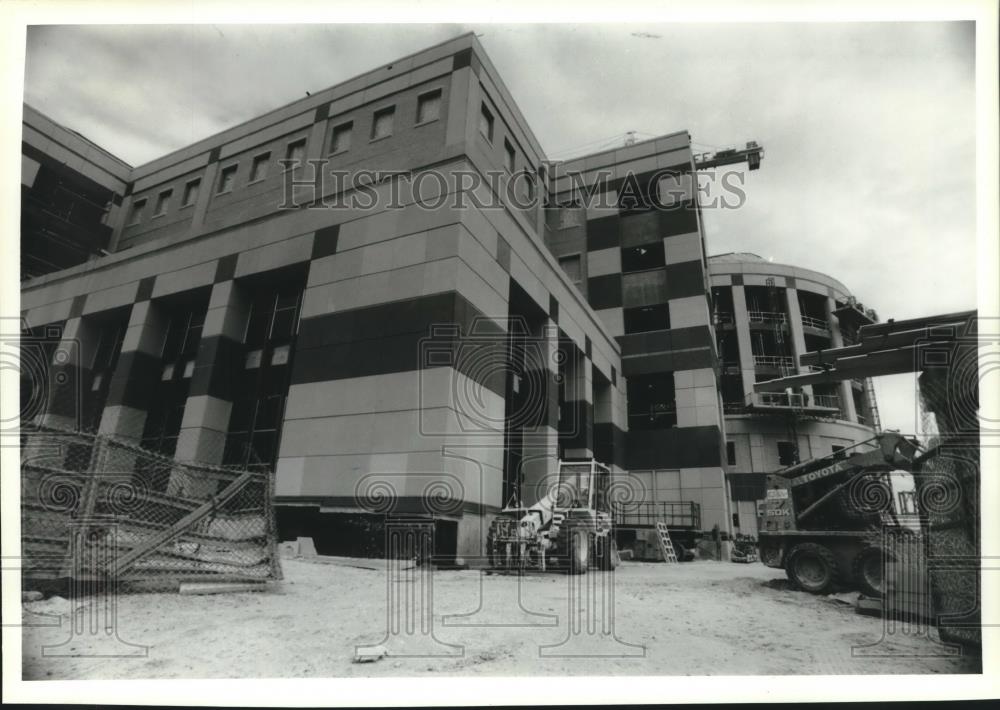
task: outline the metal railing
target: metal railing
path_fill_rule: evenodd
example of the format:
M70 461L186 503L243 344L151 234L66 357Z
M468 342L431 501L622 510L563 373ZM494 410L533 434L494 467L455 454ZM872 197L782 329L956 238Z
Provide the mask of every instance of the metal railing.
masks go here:
M814 404L819 407L832 408L840 410L841 402L839 395L831 395L813 394L813 400Z
M764 392L760 393L755 393L756 403L762 406L794 407L799 408L805 407L806 401L805 395L797 393L792 394L781 392Z
M653 501L651 502L617 503L613 504L613 512L616 525L620 527L655 527L657 522L664 522L669 528L686 528L694 530L701 530L700 504L689 501Z
M748 318L751 323L775 323L782 324L786 323L786 316L784 313L776 312L758 311L752 310L748 312Z
M824 320L805 315L801 315L801 322L804 327L807 327L828 332L830 331L829 324Z
M794 361L793 357L789 356L763 355L759 355L753 354L753 361L756 366L784 368L790 368L794 367Z

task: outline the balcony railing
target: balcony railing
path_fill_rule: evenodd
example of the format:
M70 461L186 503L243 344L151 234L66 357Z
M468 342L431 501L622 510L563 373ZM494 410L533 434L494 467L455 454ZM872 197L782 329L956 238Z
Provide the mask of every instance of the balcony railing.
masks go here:
M829 332L829 324L824 320L805 315L801 315L802 326L814 329Z
M754 354L753 359L755 366L782 368L790 368L794 367L794 361L792 356L758 355Z
M614 503L613 508L616 526L625 527L655 527L657 522L664 522L669 528L683 528L697 530L701 529L700 504L688 501L645 501L629 503Z
M813 394L813 401L816 406L840 410L840 397L837 395L831 395Z
M803 408L806 402L804 394L775 393L777 392L765 392L761 393L756 393L756 403L762 406L787 407Z
M751 394L748 401L754 407L769 407L800 410L835 409L839 411L840 407L840 398L836 395L817 395L809 396L804 393L764 392Z
M784 313L776 312L756 311L748 311L748 318L751 323L773 323L782 324L786 323L786 317Z

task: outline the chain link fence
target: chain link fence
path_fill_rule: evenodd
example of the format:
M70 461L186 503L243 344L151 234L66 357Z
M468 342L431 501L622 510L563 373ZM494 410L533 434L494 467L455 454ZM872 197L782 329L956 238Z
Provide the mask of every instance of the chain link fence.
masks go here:
M266 465L237 468L178 461L118 439L84 432L34 427L22 434L21 475L22 573L25 580L114 580L118 582L156 582L170 586L185 581L264 581L281 579L273 501L274 472Z

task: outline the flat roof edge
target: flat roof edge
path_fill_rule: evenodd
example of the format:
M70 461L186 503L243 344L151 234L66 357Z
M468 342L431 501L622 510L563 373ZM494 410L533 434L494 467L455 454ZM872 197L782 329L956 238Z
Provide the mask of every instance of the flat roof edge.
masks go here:
M410 59L417 58L421 55L430 53L442 47L453 43L460 49L473 46L474 32L470 31L453 38L448 39L417 51L380 64L376 67L316 91L309 96L290 101L266 112L249 118L189 144L134 167L134 173L140 173L143 169L183 151L188 151L204 144L204 150L208 151L215 147L212 143L227 133L286 110L298 104L302 104L302 111L306 112L331 100L323 98L323 95L334 91L338 88L377 73L387 66L395 65Z

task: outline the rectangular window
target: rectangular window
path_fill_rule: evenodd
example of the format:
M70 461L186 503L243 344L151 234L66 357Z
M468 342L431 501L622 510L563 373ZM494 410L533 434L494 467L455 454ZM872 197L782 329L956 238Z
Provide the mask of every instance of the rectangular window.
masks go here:
M170 199L172 195L172 189L161 192L158 196L154 216L164 215L168 211Z
M844 451L845 447L841 445L832 445L832 453L835 457L840 458L845 458Z
M488 141L492 143L493 139L494 119L493 115L484 102L481 107L479 127L480 132Z
M656 304L658 305L636 307L623 309L624 330L626 334L665 330L670 328L669 309L667 304Z
M726 442L727 460L727 464L730 466L736 466L736 451L735 442Z
M288 145L286 152L286 160L291 162L286 163L286 169L295 169L301 167L305 154L305 150L306 142L304 138Z
M134 202L131 209L129 224L132 225L137 224L142 220L144 211L146 204L146 198Z
M200 183L200 179L196 179L188 182L185 186L182 207L192 206L196 201L199 193Z
M647 375L632 376L627 379L628 424L630 430L650 430L672 428L677 424L675 397L674 380L672 371Z
M220 176L218 193L226 193L232 191L234 188L238 165L232 165L222 169Z
M563 270L574 284L578 285L582 282L581 263L581 259L580 255L572 255L559 258L559 264Z
M651 243L634 247L622 248L621 253L622 269L623 273L646 270L656 268L661 268L665 266L664 250L662 240Z
M509 141L505 139L504 141L505 153L505 167L509 173L514 174L515 166L516 153L514 148Z
M796 447L793 442L780 441L777 443L779 463L782 466L790 466L795 464L797 456Z
M353 126L353 121L334 126L331 134L330 151L333 154L344 152L350 149Z
M395 106L391 106L374 112L371 136L371 140L376 140L387 137L392 135L393 129Z
M254 182L262 180L266 177L270 160L270 152L267 152L254 157L251 170L250 182Z
M421 124L439 119L442 91L439 89L434 91L426 93L418 97L418 101L416 123Z
M237 398L231 412L223 460L228 464L249 466L263 464L274 467L277 455L284 405L290 382L291 361L303 283L296 278L270 288L255 289L244 339L244 368L237 376Z

